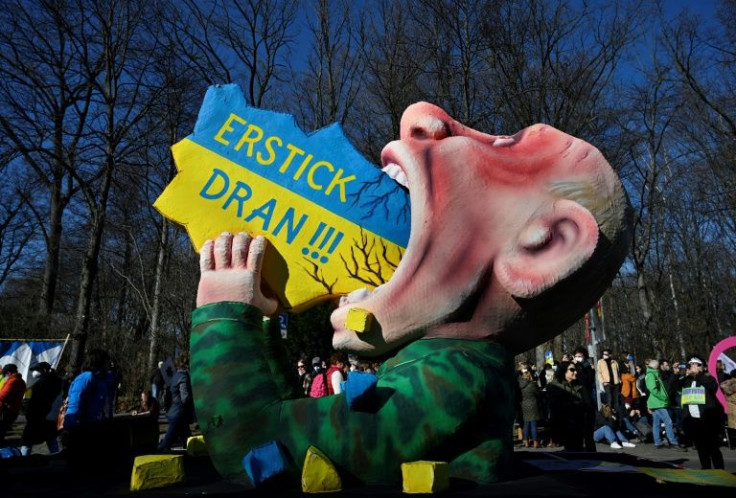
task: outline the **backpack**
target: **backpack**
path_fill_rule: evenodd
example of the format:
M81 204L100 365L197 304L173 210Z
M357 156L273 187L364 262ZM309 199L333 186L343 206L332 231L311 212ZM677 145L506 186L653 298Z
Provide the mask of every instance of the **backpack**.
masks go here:
M312 398L318 398L330 395L329 394L327 384L326 375L324 372L322 372L314 376L310 389L309 396Z

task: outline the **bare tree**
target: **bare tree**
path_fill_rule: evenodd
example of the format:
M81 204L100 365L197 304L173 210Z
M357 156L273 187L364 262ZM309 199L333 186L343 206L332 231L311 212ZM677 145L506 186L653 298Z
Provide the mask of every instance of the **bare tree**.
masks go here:
M234 2L222 0L185 0L177 16L173 18L172 33L176 36L181 52L182 60L197 70L202 78L210 84L223 83L240 83L243 88L248 102L255 107L262 107L266 102L267 95L275 83L288 76L286 51L293 41L298 4L297 0L241 0Z
M46 190L47 197L29 193L27 205L35 217L46 244L46 256L38 310L43 316L53 311L56 292L64 213L77 188L69 172L77 169L85 145L82 140L90 108L92 89L87 74L82 70L84 17L79 4L73 1L51 0L33 4L19 0L3 0L0 10L0 84L0 126L16 153L15 160L33 173L29 177L33 189Z
M309 34L311 41L307 65L302 71L292 67L292 91L294 104L299 110L300 122L312 129L318 129L335 122L346 124L361 87L363 64L362 56L356 45L355 28L356 20L361 14L359 7L346 0L313 0L311 15L308 20Z
M80 364L89 328L93 286L99 266L99 258L113 178L118 169L133 155L139 136L147 133L139 125L152 108L162 90L155 80L151 80L145 69L156 53L158 38L144 31L147 8L145 3L120 0L101 4L93 2L87 8L90 26L88 49L90 56L85 66L95 90L95 119L89 131L96 153L91 159L89 170L82 173L73 172L84 195L89 214L88 230L89 236L87 248L82 263L70 363L77 368Z
M407 0L394 1L390 0L382 0L373 4L373 15L364 17L358 32L359 46L366 65L364 75L365 89L363 97L356 104L358 116L355 121L356 131L352 134L358 141L358 146L369 158L376 160L385 144L399 136L400 120L404 110L411 104L425 98L425 92L421 90L419 80L425 65L426 55L416 43L416 31L409 14L410 8Z

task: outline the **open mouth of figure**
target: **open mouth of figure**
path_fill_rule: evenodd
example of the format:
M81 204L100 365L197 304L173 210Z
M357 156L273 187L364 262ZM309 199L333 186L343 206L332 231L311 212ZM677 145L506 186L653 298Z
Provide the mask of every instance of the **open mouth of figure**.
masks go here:
M398 185L405 190L410 191L409 177L405 169L393 149L399 147L395 141L392 148L392 144L387 145L382 154L381 160L383 173L392 179ZM339 305L341 307L351 304L355 305L366 301L370 298L374 297L385 291L389 283L385 283L376 287L372 290L366 287L359 288L340 298ZM411 234L409 242L399 265L391 280L392 282L399 272L399 270L409 258L407 258L412 239ZM414 226L410 232L414 233ZM412 216L412 224L414 223L413 214Z

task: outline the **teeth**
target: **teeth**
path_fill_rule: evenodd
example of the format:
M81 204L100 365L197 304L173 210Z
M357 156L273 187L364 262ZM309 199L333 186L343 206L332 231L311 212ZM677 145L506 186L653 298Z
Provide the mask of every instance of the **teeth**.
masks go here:
M395 179L397 175L401 172L401 169L397 164L393 163L389 163L381 170L384 172L390 177L393 179Z
M396 176L395 178L394 178L396 182L403 186L403 187L408 188L408 180L406 174L402 171L400 171Z
M515 139L512 137L499 137L493 142L492 147L497 147L511 145L515 143Z
M366 288L360 288L350 292L347 296L349 303L356 303L364 300L370 296L371 292Z
M408 180L406 175L401 168L397 164L393 163L389 163L381 170L385 173L391 178L404 187L408 189Z

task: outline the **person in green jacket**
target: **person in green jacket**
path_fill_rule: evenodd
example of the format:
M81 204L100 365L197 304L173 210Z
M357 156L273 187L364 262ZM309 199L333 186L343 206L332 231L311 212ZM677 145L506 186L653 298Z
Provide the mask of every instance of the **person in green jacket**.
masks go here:
M659 369L659 360L652 359L648 361L645 380L648 392L647 407L652 415L653 423L653 435L655 448L660 449L672 445L679 449L686 449L681 447L674 432L673 425L669 412L670 402L667 387L661 377ZM669 443L665 444L662 440L661 429L661 424L665 425L666 436Z
M224 234L200 248L200 280L190 342L192 383L197 417L215 467L225 477L252 487L258 484L246 474L241 461L264 444L276 441L295 470L300 468L310 445L316 447L334 464L342 477L373 484L401 484L401 463L425 460L449 462L450 476L479 483L491 483L510 475L513 453L514 378L513 355L541 343L566 329L590 308L609 285L628 251L631 225L627 201L617 176L596 148L547 125L534 125L513 136L490 136L460 124L436 106L422 103L409 106L401 121L401 138L384 148L383 166L404 171L412 202L412 233L405 253L391 280L376 290L359 289L343 297L331 317L334 349L370 356L388 357L378 372L375 399L368 407L348 406L346 393L314 399L296 397L288 385L289 363L280 363L279 342L261 330L262 316L275 314L279 305L261 286L261 269L267 239L246 234ZM354 314L372 317L372 326L357 326L348 319Z

